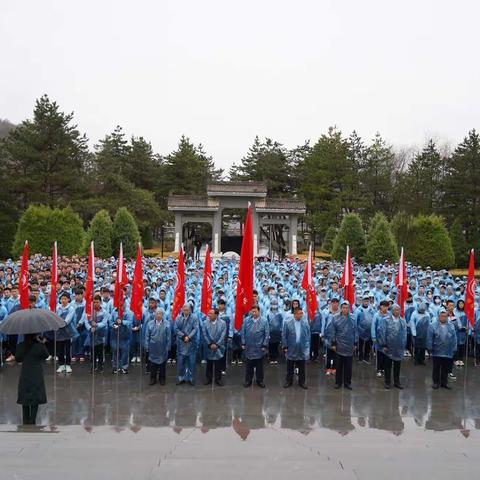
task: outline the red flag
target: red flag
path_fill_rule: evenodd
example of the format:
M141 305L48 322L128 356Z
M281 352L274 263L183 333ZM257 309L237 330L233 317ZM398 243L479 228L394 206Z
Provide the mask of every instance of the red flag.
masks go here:
M401 317L403 317L405 312L405 303L408 296L408 284L406 272L406 268L403 247L402 247L400 256L398 273L395 279L395 284L397 288L397 301L400 307L401 312L400 313Z
M350 311L353 312L353 307L355 300L355 290L353 280L353 275L352 264L349 250L349 246L347 246L346 254L346 258L344 268L342 275L340 284L344 291L344 299L349 302L350 307Z
M204 269L204 273L202 285L201 311L206 316L212 307L212 276L211 257L209 249L207 245Z
M474 308L475 293L476 289L475 272L475 268L474 249L471 249L470 254L469 267L467 281L467 286L465 296L465 305L464 309L467 317L471 326L474 326L475 319Z
M177 281L174 294L174 298L172 308L172 321L175 321L181 309L185 303L185 268L184 263L183 244L180 249L178 260L177 273Z
M113 304L116 309L117 307L118 317L119 319L123 319L124 303L124 288L128 283L128 278L124 261L123 250L123 246L120 242L120 247L119 256L117 264L116 280L115 284L114 293L114 299Z
M94 247L94 243L92 240L90 247L88 262L86 283L85 286L85 303L86 301L85 309L85 313L90 320L93 308L94 283L95 281L95 266Z
M312 253L312 245L310 244L309 250L309 254L302 281L302 287L306 292L306 302L308 317L312 322L315 315L317 308L317 300L314 281L314 271Z
M25 241L21 262L21 270L19 282L20 304L21 309L28 309L29 305L29 282L28 259L29 255L28 250L28 241Z
M235 328L239 331L242 325L244 316L251 308L253 304L253 238L252 223L251 208L249 203L245 225L240 257L237 287L236 294L235 323Z
M140 243L137 250L137 254L134 272L132 283L132 292L131 297L130 308L133 313L136 320L140 320L142 316L142 309L144 292L143 273L142 263L141 248Z
M52 257L51 280L50 296L49 303L49 307L51 312L56 312L57 304L57 295L56 288L58 280L58 269L57 246L57 242L54 242L54 245Z

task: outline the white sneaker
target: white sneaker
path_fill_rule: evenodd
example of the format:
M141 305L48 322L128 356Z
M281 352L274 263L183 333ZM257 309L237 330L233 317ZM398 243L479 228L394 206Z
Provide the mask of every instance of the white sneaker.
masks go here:
M50 355L49 355L46 360L48 362L49 362L54 358Z
M68 365L64 368L66 368L66 373L72 373L72 369L70 365Z
M62 365L58 367L56 371L57 373L61 373L65 371L66 369L65 365Z

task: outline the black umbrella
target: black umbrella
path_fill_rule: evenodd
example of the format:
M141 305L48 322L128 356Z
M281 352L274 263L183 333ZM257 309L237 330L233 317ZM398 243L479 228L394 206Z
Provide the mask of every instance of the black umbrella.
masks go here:
M0 325L0 333L11 335L18 334L32 334L56 330L67 325L62 318L53 312L41 309L25 309L16 311L8 316Z

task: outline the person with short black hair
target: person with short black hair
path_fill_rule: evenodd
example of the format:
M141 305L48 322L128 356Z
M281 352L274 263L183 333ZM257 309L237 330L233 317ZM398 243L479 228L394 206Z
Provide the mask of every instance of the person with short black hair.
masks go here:
M216 385L223 386L222 380L221 359L224 357L225 347L226 325L224 321L219 318L219 313L218 309L211 309L208 313L208 319L204 321L202 325L203 335L203 340L206 346L206 376L205 385L210 385L214 380Z

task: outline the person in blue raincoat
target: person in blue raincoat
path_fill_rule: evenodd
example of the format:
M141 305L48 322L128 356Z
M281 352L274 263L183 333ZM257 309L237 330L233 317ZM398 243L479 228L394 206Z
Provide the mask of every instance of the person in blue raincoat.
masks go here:
M427 350L431 353L433 360L433 367L432 374L433 384L432 389L438 389L440 386L447 389L452 389L448 384L448 374L451 369L452 360L457 348L457 339L454 325L448 321L448 313L443 307L439 312L439 320L431 323L428 330L427 337Z
M78 336L74 320L75 312L74 308L70 303L70 296L65 292L60 295L60 303L57 307L56 313L65 321L66 325L57 331L56 336L56 348L59 361L58 373L66 372L67 373L72 373L71 364L71 341Z
M335 388L338 389L343 386L351 391L352 387L351 385L352 371L352 365L355 343L358 338L355 322L350 312L350 308L348 302L344 301L341 305L340 312L333 317L326 331L326 338L328 343L335 352L336 356Z
M379 326L377 333L377 340L379 347L385 355L384 360L385 375L384 380L386 389L391 389L392 363L393 367L394 386L399 389L403 389L400 380L400 376L401 362L404 356L407 342L407 327L405 319L400 316L400 306L395 304L392 308L392 315L387 317Z
M5 340L7 338L0 333L0 366L4 365L3 364L3 353L4 355L3 348L3 343ZM3 320L7 317L8 313L6 308L4 305L0 305L0 325L2 324Z
M322 329L323 329L323 317L320 306L319 306L310 325L311 338L310 339L310 362L316 362L318 358L319 354Z
M389 306L389 301L384 300L379 303L379 310L375 314L372 321L372 326L371 331L372 341L374 345L377 352L377 377L381 378L384 374L384 354L382 350L378 348L377 337L377 332L380 326L390 314L388 310Z
M186 303L182 308L182 312L176 318L174 327L177 349L176 353L177 357L177 386L186 382L193 386L195 381L195 366L199 332L199 323L197 317L191 311L190 304Z
M226 303L224 299L219 299L218 304L219 318L225 322L226 327L225 344L224 353L220 363L221 367L222 373L225 373L227 369L227 362L230 348L232 350L233 330L233 319L231 315L227 312L226 307ZM241 343L239 347L241 350Z
M171 345L171 328L170 324L164 317L164 313L163 309L157 309L155 316L155 320L148 323L145 339L145 348L149 350L150 373L150 385L154 385L157 381L157 373L160 385L165 385L166 377L166 365Z
M459 367L463 367L466 353L467 335L468 326L469 326L468 320L464 310L465 304L464 299L459 299L456 304L455 313L455 317L457 320L457 350L455 358L454 364Z
M118 311L115 307L109 320L110 338L110 343L112 358L112 372L115 374L119 373L128 374L129 357L129 353L131 333L131 328L133 321L133 313L129 310L125 310L123 314L123 319L118 318Z
M267 318L269 325L270 338L269 341L269 356L270 364L278 364L280 342L282 337L283 316L278 307L278 303L277 299L273 298L270 302L270 309L267 314Z
M142 321L141 338L142 345L146 345L145 340L146 333L148 328L148 324L155 319L157 308L157 299L151 295L148 301L148 307L143 309L142 317ZM144 349L145 364L146 368L146 372L148 375L150 366L148 357L149 353L147 349Z
M226 323L220 318L218 309L211 309L208 314L207 318L203 323L202 327L203 333L202 337L206 348L206 376L205 385L211 385L213 380L217 386L223 386L222 379L222 372L221 361L224 356L225 350Z
M72 306L75 311L74 319L73 320L77 329L78 335L74 340L72 346L72 362L79 361L83 363L85 360L85 341L87 336L87 332L84 323L81 321L85 310L84 290L83 287L77 287L74 292L75 294L75 299Z
M473 334L474 340L475 362L475 366L480 366L480 309L477 308L474 313L475 317L474 327Z
M370 298L367 292L363 297L362 304L355 312L355 318L358 334L358 360L366 363L370 363L370 356L372 344L371 329L372 321L375 314L375 310L370 304Z
M282 334L282 347L287 359L287 370L286 379L284 384L284 388L292 387L295 368L298 368L298 384L302 389L307 389L306 382L306 361L310 355L310 350L311 332L309 322L305 316L302 309L298 307L293 311L293 316L286 320L283 325Z
M263 361L268 348L269 340L269 329L268 322L265 318L261 316L259 305L254 305L251 310L250 314L244 319L241 330L242 347L246 362L244 387L247 388L252 385L254 374L255 374L257 385L261 388L265 388L264 377Z
M91 350L91 364L90 373L96 372L103 373L104 355L104 347L106 340L108 329L109 314L101 307L101 297L99 294L95 294L93 300L93 308L90 320L84 312L83 321L88 333L85 343Z
M410 320L411 328L415 327L415 336L414 365L425 365L425 355L427 335L429 326L432 320L430 315L426 309L426 304L423 302L417 306L417 310L413 312Z

